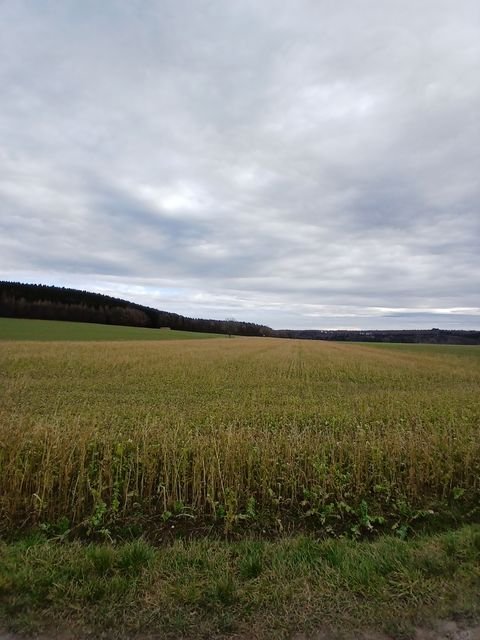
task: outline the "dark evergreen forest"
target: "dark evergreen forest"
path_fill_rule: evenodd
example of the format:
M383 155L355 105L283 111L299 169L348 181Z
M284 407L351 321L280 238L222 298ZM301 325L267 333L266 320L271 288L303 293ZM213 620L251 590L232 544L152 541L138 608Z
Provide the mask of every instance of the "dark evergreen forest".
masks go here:
M271 336L274 332L268 327L254 323L231 320L220 320L193 318L145 306L102 294L67 288L35 284L0 281L0 316L52 320L62 320L106 324L158 328L167 327L178 330L250 336Z
M428 343L435 344L480 344L480 331L439 329L435 328L427 330L380 330L362 331L334 330L274 330L264 325L230 319L221 320L194 318L149 307L102 294L79 290L38 284L27 284L16 282L0 281L0 316L37 319L60 320L156 328L170 327L171 329L248 336L262 336L316 340L355 341L360 342Z

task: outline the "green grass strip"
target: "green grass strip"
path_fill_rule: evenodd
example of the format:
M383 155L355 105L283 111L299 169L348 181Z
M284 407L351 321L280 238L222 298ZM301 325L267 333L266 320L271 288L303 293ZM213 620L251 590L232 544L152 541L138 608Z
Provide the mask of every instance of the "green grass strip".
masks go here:
M204 538L196 541L177 541L167 546L156 548L141 540L114 545L53 542L37 537L10 544L0 544L0 626L21 631L47 631L54 627L108 632L115 638L120 631L132 634L154 632L165 638L207 638L235 633L250 638L288 638L295 632L326 630L331 633L369 629L387 632L394 638L412 638L415 624L427 625L441 618L472 620L480 614L480 526L472 525L450 532L403 541L394 537L382 537L373 542L360 542L344 539L319 541L305 536L272 541L250 540L231 542Z
M61 321L39 320L8 318L0 318L0 340L57 341L144 341L177 340L225 337L219 334L182 331L166 329L152 329L148 328Z

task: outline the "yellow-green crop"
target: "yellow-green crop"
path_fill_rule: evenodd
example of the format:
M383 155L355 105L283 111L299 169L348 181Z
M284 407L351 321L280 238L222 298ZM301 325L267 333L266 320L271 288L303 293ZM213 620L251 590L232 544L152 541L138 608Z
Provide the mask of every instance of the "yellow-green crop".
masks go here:
M153 528L188 523L220 523L226 530L237 527L293 528L310 526L330 532L347 529L357 536L384 527L403 531L419 520L451 512L464 519L476 519L480 494L480 350L475 347L391 347L272 339L244 338L181 342L65 343L4 342L0 346L0 511L4 531L22 525L56 526L59 521L83 531L106 531L121 522Z

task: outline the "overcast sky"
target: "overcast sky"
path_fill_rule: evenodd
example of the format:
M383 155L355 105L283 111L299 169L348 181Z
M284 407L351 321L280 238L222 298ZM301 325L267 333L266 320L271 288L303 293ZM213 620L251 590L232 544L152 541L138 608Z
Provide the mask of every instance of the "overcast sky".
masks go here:
M480 328L480 2L476 0L154 0L0 0L0 278L77 287L111 294L160 308L199 317L232 317L265 323L275 328Z

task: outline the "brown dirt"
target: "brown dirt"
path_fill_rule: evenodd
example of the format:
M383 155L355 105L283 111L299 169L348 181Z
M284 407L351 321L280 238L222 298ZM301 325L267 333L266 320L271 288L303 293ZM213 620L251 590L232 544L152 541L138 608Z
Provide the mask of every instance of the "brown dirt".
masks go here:
M480 625L473 626L452 621L438 621L429 628L416 627L411 635L401 634L402 640L428 640L480 640ZM393 636L381 633L364 631L364 632L342 634L341 632L333 635L327 632L321 632L312 635L300 634L295 634L291 640L398 640L399 636Z
M360 632L335 632L319 631L312 634L297 633L292 636L291 640L400 640L460 640L480 640L480 625L470 626L465 623L450 621L438 621L429 628L415 628L412 634L404 634L393 636L383 633L366 631ZM91 635L83 636L74 631L53 631L47 634L25 636L0 630L0 640L41 640L93 640L93 638L100 640L114 640L118 638L129 640L124 634L119 635L106 633L95 636ZM250 637L236 634L223 637L232 640L261 640L261 636ZM162 640L162 635L152 634L147 636L132 636L130 640ZM215 639L220 640L220 636Z

